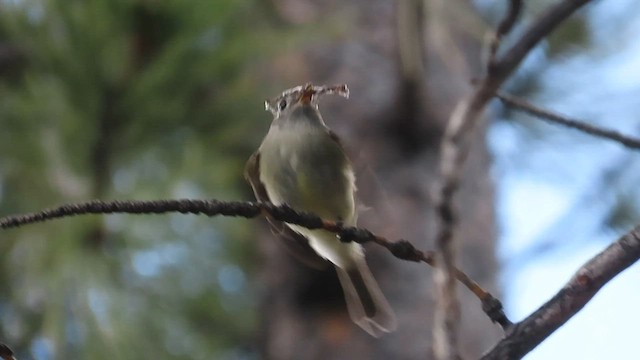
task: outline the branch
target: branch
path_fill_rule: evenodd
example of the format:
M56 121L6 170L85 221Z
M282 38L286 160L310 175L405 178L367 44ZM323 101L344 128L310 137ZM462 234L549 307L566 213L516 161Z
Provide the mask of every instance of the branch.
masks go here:
M482 357L483 360L496 359L517 359L521 358L538 345L579 311L609 281L624 270L640 259L640 224L590 260L580 268L569 282L550 300L527 318L516 324L508 330L505 336L489 353Z
M592 0L565 0L550 7L537 18L514 44L511 48L507 50L502 58L490 67L489 72L494 73L502 81L511 74L514 69L518 66L523 59L541 40L547 36L560 24L582 6L590 2Z
M469 153L471 134L486 105L495 95L498 89L517 67L532 48L574 12L590 0L565 0L549 8L535 20L509 50L499 59L493 58L487 65L487 74L476 87L474 92L459 102L452 114L445 132L441 148L440 169L441 177L436 202L437 223L436 252L437 260L444 265L437 267L434 273L437 297L434 319L434 354L437 359L452 359L457 357L456 346L458 311L459 306L455 297L454 272L455 247L454 243L459 219L453 200L460 186L462 168ZM510 8L499 32L506 32L512 27L519 11L519 4L512 2ZM497 53L500 37L493 44Z
M522 0L509 0L509 7L506 15L503 19L498 26L496 31L491 41L489 48L489 59L488 63L490 64L495 62L499 46L503 37L507 35L511 30L520 16L522 8Z
M2 358L4 360L16 360L16 359L12 350L6 345L2 343L0 343L0 358Z
M360 243L373 242L385 248L398 259L415 262L422 262L435 268L436 262L432 251L420 251L408 241L403 239L392 241L374 234L368 230L354 227L346 227L339 223L322 219L315 214L304 212L299 212L286 205L277 206L270 203L252 202L227 202L215 200L203 200L181 199L177 200L132 201L106 201L96 200L79 203L67 204L33 213L8 216L0 218L0 229L16 228L25 225L67 217L88 214L112 214L116 213L139 214L157 214L173 212L179 212L185 214L203 214L211 217L219 215L252 218L260 216L269 216L279 221L303 226L310 229L323 229L337 234L342 242L354 241ZM481 301L483 309L492 321L499 324L506 329L512 324L504 314L501 303L471 279L462 270L455 269L455 275L459 282L468 288Z
M630 149L640 150L640 139L635 138L625 135L613 130L605 129L589 124L583 121L572 119L565 116L542 109L524 100L502 92L498 92L496 96L505 104L516 109L551 123L558 124L581 131L590 135L614 141Z

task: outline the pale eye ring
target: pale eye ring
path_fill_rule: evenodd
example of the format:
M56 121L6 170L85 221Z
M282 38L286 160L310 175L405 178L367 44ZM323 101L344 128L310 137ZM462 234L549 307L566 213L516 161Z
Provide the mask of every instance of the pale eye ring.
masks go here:
M287 103L286 99L282 99L278 104L278 109L281 111L285 109L287 105Z

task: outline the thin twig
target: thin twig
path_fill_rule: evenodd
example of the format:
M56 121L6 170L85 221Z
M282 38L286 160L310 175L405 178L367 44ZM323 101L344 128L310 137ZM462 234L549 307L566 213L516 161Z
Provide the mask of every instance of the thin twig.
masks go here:
M179 199L175 200L130 201L106 201L96 200L79 203L67 204L33 213L8 216L0 218L0 229L16 228L25 225L67 217L88 214L113 214L117 213L138 214L157 214L173 212L179 212L185 214L203 214L211 217L219 215L252 218L260 216L269 216L279 221L300 225L312 229L321 228L339 235L341 241L355 241L359 243L373 242L384 247L394 256L399 259L415 262L422 262L435 268L436 262L432 251L420 251L408 241L403 239L392 241L374 234L368 230L354 227L346 227L339 223L322 219L316 215L305 212L298 212L286 205L276 206L270 203L206 200ZM501 303L459 269L455 269L455 275L459 282L469 289L481 302L483 308L492 321L499 324L506 330L512 324L503 312Z
M551 123L558 124L581 131L590 135L614 141L630 149L640 150L640 139L631 137L615 131L598 127L579 120L569 118L565 116L538 107L522 99L499 91L496 96L505 104L511 107Z
M504 36L506 36L511 30L520 16L522 8L522 0L510 0L509 3L507 13L506 15L499 24L491 40L489 47L489 65L495 62L499 46Z
M604 285L617 275L640 259L640 226L637 226L590 260L580 268L568 283L551 299L528 317L510 328L503 339L487 354L481 358L485 360L496 359L520 359L539 344L557 329L564 324L587 304Z
M458 230L458 213L453 200L460 186L460 179L463 166L469 153L471 135L487 104L495 95L498 89L522 61L529 51L568 17L590 0L566 0L550 7L533 22L514 44L499 58L488 62L486 76L479 81L474 91L458 103L450 118L441 147L440 169L441 177L436 202L437 223L436 252L436 260L444 265L436 267L434 274L436 289L436 309L434 317L434 354L437 359L452 359L457 357L456 351L458 306L454 283L455 238ZM507 30L514 25L508 19L503 21Z

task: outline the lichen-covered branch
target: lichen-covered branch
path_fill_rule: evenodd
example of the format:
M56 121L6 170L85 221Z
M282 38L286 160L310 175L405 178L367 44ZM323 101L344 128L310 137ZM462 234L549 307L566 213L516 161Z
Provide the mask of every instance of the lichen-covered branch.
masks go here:
M220 215L250 218L261 216L268 216L280 221L303 226L313 230L321 228L338 234L341 241L355 241L359 243L372 242L384 247L394 256L399 259L415 262L422 262L431 266L436 266L433 251L420 251L408 241L403 239L392 241L377 235L365 229L354 227L346 227L339 223L322 219L311 213L297 211L286 205L277 206L270 203L208 200L176 199L177 200L123 201L108 201L96 200L79 203L67 204L33 213L8 216L0 218L0 229L8 229L23 226L30 224L68 217L90 214L112 214L116 213L139 214L158 214L174 212L179 212L185 214L201 214L209 216L216 216ZM456 279L476 295L481 302L484 310L492 321L499 324L505 329L512 324L503 312L501 303L475 282L461 270L455 269Z

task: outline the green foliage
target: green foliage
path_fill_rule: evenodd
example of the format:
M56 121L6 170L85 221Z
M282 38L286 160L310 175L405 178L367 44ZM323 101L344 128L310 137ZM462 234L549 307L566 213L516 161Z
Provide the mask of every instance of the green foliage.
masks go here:
M570 18L564 23L548 38L549 50L549 54L552 55L562 54L568 50L575 51L578 46L580 51L589 46L589 30L587 25L583 19L579 18Z
M243 164L257 141L244 135L254 119L269 118L263 113L252 69L263 60L270 35L269 24L252 10L253 2L229 0L203 1L195 0L151 1L139 0L0 1L0 43L16 46L24 55L25 68L0 79L0 214L24 212L93 197L135 199L187 197L237 199L247 192L241 178ZM0 233L0 278L4 285L0 300L0 337L18 351L18 358L134 359L143 358L201 359L219 358L250 340L255 323L255 296L251 293L246 272L251 272L253 233L243 221L177 216L123 216L74 218Z
M634 193L626 188L617 189L616 200L606 217L604 225L618 233L623 233L636 224L639 217L640 219L640 209L635 202L632 201Z

